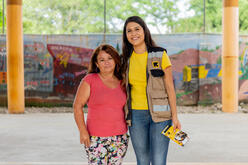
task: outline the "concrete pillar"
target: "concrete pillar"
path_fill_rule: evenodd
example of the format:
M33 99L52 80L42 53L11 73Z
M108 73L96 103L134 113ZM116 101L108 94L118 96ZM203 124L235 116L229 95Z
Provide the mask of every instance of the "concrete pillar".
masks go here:
M238 110L238 87L239 77L238 73L239 67L239 58L238 60L239 54L239 17L238 4L238 0L223 0L223 20L222 24L223 24L222 58L222 111L225 112L237 112Z
M9 113L24 113L25 106L24 95L24 66L23 45L23 41L22 18L22 0L7 0L7 79L8 101L8 109Z

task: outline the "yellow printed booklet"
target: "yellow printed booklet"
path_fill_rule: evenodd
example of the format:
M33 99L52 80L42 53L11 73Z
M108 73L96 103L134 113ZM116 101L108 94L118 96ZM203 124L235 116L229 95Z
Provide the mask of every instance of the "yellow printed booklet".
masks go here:
M173 126L168 125L168 127L167 125L161 133L169 138L181 146L184 146L189 140L189 139L188 135L184 132L178 129L177 128L174 132Z

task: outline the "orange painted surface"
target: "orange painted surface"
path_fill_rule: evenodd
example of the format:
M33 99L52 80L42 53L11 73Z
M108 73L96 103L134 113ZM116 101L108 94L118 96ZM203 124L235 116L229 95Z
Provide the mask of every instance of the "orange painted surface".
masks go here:
M223 0L223 6L226 7L238 7L238 0Z
M224 0L223 7L223 36L222 65L222 111L225 112L237 112L238 110L238 92L239 74L238 76L239 70L239 62L238 58L239 54L239 33L238 6L238 0Z
M7 0L7 5L22 5L22 0Z
M237 112L238 110L238 82L239 84L238 77L238 67L239 63L238 58L223 58L222 65L223 69L222 70L222 101L223 109L221 109L225 112Z
M22 21L22 10L21 1L10 1L8 0L7 3L7 56L7 79L8 83L7 87L8 93L8 107L9 113L23 113L25 108L24 97L24 65L23 48L23 44Z

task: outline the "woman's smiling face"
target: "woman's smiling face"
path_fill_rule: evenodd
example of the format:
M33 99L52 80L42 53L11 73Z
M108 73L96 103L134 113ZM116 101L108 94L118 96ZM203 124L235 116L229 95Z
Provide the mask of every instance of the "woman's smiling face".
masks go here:
M100 70L100 72L105 73L110 73L114 72L115 68L115 62L112 56L104 51L100 51L97 57L97 62L96 64L97 66Z
M144 34L144 30L143 29L138 23L134 22L129 22L126 27L126 33L128 41L134 46L138 46L143 44L145 43L144 38L145 38Z

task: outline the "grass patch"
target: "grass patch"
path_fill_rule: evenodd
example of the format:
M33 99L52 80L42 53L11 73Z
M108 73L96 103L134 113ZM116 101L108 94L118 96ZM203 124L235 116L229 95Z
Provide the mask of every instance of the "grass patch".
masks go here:
M55 107L71 107L74 105L71 103L57 103L45 102L39 103L41 102L27 102L29 101L25 102L25 107L46 107L50 108Z
M215 101L208 99L210 100L205 99L207 100L198 101L198 105L205 107L212 105L217 102L213 102Z

